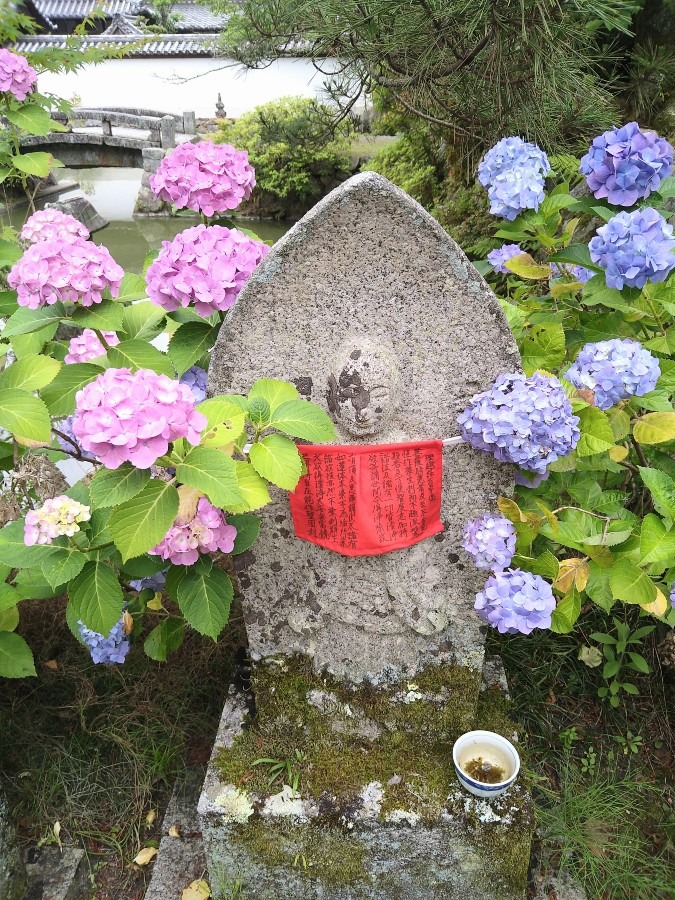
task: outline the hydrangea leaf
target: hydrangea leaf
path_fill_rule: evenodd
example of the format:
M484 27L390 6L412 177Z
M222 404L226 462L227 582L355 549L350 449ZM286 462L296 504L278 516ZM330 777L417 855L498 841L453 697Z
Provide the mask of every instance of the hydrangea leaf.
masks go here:
M98 508L115 506L128 500L135 496L140 492L150 479L150 470L138 469L128 464L123 464L120 468L113 470L102 468L96 473L89 486L92 504Z
M53 381L45 388L41 390L40 395L53 417L66 417L74 412L77 392L99 375L103 370L98 366L88 363L76 363L63 366Z
M636 441L641 444L651 445L675 440L675 412L655 412L645 415L638 419L633 428L633 434Z
M128 339L150 341L163 331L166 311L149 301L145 301L131 304L123 310L123 331Z
M147 482L139 494L121 504L114 509L110 519L109 526L115 545L121 553L123 562L147 552L159 543L172 525L178 512L179 504L179 494L174 486L157 479Z
M282 403L294 400L299 399L299 392L293 385L280 380L263 378L256 381L251 388L248 395L249 399L256 397L260 397L267 401L273 414Z
M189 569L179 582L177 590L177 602L188 623L199 633L210 637L215 641L228 621L233 592L231 580L227 574L214 567L208 572Z
M224 447L244 434L245 418L245 412L236 400L225 396L205 400L196 407L207 419L207 426L202 430L201 445L209 447ZM246 403L245 398L240 398Z
M596 272L602 272L602 269L592 261L589 249L587 244L572 244L566 248L558 251L549 257L549 262L555 262L568 263L582 266Z
M639 467L641 478L651 493L656 511L665 517L671 520L675 519L675 480L664 472L646 467Z
M259 517L255 515L243 514L236 515L228 515L227 520L228 524L234 526L237 530L237 534L232 552L233 556L242 553L249 549L256 541L260 531L261 522Z
M18 606L16 604L0 611L0 632L11 632L15 631L19 624L20 619Z
M124 602L122 590L115 573L107 564L97 561L89 561L80 574L68 584L69 601L73 606L78 618L86 627L103 635L107 636L122 614Z
M610 585L613 597L626 603L643 605L651 603L656 597L656 586L646 573L627 558L622 558L615 561L610 576Z
M4 114L6 118L24 132L29 135L44 136L51 132L53 123L48 111L42 107L34 103L25 103L15 109L5 109Z
M22 600L29 599L48 599L62 594L66 585L61 585L54 589L45 578L41 568L22 568L18 573L14 580L15 586L19 595Z
M134 339L132 340L124 341L110 349L107 354L110 365L115 368L128 368L133 372L143 369L148 369L175 379L175 371L168 356L153 346L141 340Z
M7 240L0 240L0 267L4 267L11 266L19 260L23 254L22 250L18 243L11 242Z
M326 442L336 438L334 424L326 413L317 406L305 400L297 399L285 402L276 407L268 427L274 428L295 437L314 442Z
M170 342L168 352L178 374L181 375L201 358L203 354L209 351L215 342L218 331L206 322L192 322L180 326L174 333Z
M565 354L565 335L562 325L556 324L533 326L521 342L521 354L524 373L529 377L537 370L549 370L556 369L563 361Z
M581 608L580 594L577 590L573 589L559 601L552 613L550 629L552 632L562 634L571 632L580 614Z
M291 491L295 489L302 473L303 466L302 459L293 441L283 435L277 434L270 434L252 446L249 455L250 462L258 473L270 482L286 490Z
M60 322L66 315L66 311L61 301L38 309L30 309L26 307L20 307L7 321L2 331L3 340L15 336L22 335L41 330L47 325Z
M589 564L589 577L585 589L586 593L596 605L600 606L605 612L610 613L615 601L610 585L610 568L600 566L597 562L591 561Z
M60 362L47 356L33 354L16 361L11 365L3 370L0 376L0 389L18 389L32 392L43 388L54 380L61 367Z
M530 254L523 252L506 260L503 264L505 268L521 277L533 280L541 280L548 279L550 275L550 267L546 265L537 264Z
M19 635L5 631L0 631L0 676L7 678L22 678L36 675L32 652L24 639Z
M119 331L122 327L124 308L111 300L106 299L99 304L95 304L90 307L79 307L74 310L72 318L77 325L83 328L88 328L101 331Z
M233 513L241 513L259 509L268 504L271 500L267 483L256 471L250 463L237 460L235 462L238 486L244 501L238 505L232 504L228 510Z
M50 153L39 151L16 155L12 157L12 165L19 171L25 174L42 178L46 178L49 174L51 170L57 162Z
M607 417L601 410L593 407L588 407L579 411L581 436L576 448L577 456L582 457L605 452L615 443L611 427Z
M12 389L10 390L0 390L0 425L16 437L39 442L49 442L51 438L51 421L47 407L41 399L26 391Z
M654 514L649 514L643 519L640 537L640 566L661 561L668 562L675 559L675 530L667 530L662 520Z
M15 589L11 585L4 583L0 583L0 612L16 606L21 599Z
M146 286L144 278L134 273L126 273L121 280L117 301L131 302L141 300L147 296Z
M79 550L68 547L52 547L47 548L50 552L42 564L43 575L54 590L79 575L87 561L86 555Z
M11 347L17 359L21 359L27 356L39 353L47 342L53 338L58 328L59 322L53 322L45 327L31 333L17 335L11 338Z
M180 482L204 492L212 503L222 509L229 509L231 504L238 505L243 499L238 484L234 460L224 452L213 448L194 447L177 467L176 476Z
M171 617L160 622L148 635L144 643L144 650L147 656L156 661L166 662L169 655L180 647L183 642L185 630L184 624L179 618Z

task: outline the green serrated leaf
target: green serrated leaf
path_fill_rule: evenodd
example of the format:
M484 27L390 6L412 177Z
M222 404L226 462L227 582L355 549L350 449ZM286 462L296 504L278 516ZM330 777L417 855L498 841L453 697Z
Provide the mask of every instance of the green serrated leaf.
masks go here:
M591 259L589 249L587 244L573 244L555 253L549 257L549 262L555 262L568 263L582 266L596 272L602 272L602 269L595 264Z
M31 355L16 361L8 367L4 369L0 375L0 389L18 389L33 392L46 386L55 378L62 365L59 361L43 355Z
M327 414L317 406L303 399L297 399L281 403L274 411L269 426L292 436L314 442L326 442L335 439L336 435L333 423Z
M13 156L11 160L14 168L22 173L41 178L46 178L49 174L55 162L54 158L50 153L42 152L32 152L30 153L20 154Z
M529 376L539 369L551 371L557 369L563 361L565 354L565 335L562 325L558 324L534 326L527 331L521 343L521 355L525 374Z
M124 308L111 300L107 299L90 307L78 307L73 311L72 319L79 327L102 331L121 331L124 314Z
M109 350L107 356L111 366L118 368L127 367L134 372L140 369L150 369L160 374L164 374L175 379L175 371L168 357L153 346L141 340L130 340L122 342Z
M181 375L197 362L201 357L213 347L219 330L206 323L190 322L179 327L174 333L170 342L168 352L178 374Z
M213 504L222 509L229 509L231 505L238 506L243 500L238 484L234 460L225 453L216 449L204 447L194 447L177 467L176 476L180 482L204 492Z
M638 443L645 445L650 445L672 441L675 441L675 411L655 412L645 415L638 419L633 428L633 436Z
M26 307L21 307L10 317L2 330L3 339L42 330L48 325L59 322L66 317L66 312L62 303L58 302L52 305L33 310Z
M671 562L675 559L675 530L667 530L662 520L654 514L649 514L643 519L640 537L640 565L647 565L658 561Z
M261 522L258 516L246 514L241 514L237 515L228 515L227 522L237 529L237 534L232 552L233 556L242 553L249 549L256 541L260 531Z
M605 413L594 407L587 407L579 411L581 436L576 448L577 457L589 456L607 451L615 444L614 437L608 418Z
M26 391L14 389L0 390L0 425L16 437L38 442L49 442L51 438L51 419L46 405L41 399Z
M180 619L172 617L162 621L149 633L144 643L144 649L147 656L155 661L166 662L169 655L180 647L183 642L185 629L184 624Z
M27 356L39 353L48 341L49 342L53 338L58 328L58 322L54 322L45 327L31 333L13 336L10 340L12 350L17 359L21 359Z
M122 590L114 572L107 564L97 561L91 561L86 563L80 574L68 584L68 597L78 617L86 627L106 636L121 617L124 603Z
M646 467L639 467L641 478L649 490L652 496L656 512L672 520L675 519L675 480L665 473L658 470Z
M133 273L126 273L122 279L117 297L118 301L130 302L141 300L147 296L146 283L143 277Z
M127 338L144 341L150 341L164 330L166 311L162 308L149 301L134 303L124 309L123 328Z
M45 388L41 390L40 395L42 399L46 404L52 416L59 418L68 416L74 412L76 403L76 393L104 371L99 367L90 363L76 363L63 366L52 382Z
M553 610L550 630L556 633L568 633L573 630L575 624L580 614L581 606L580 595L576 590L572 590L559 601L555 609Z
M48 556L50 548L43 545L27 546L24 542L24 519L7 523L0 531L0 562L15 568L22 568L39 567Z
M140 493L116 507L110 517L109 530L124 562L132 558L147 552L159 543L172 525L178 512L179 498L176 488L166 482L157 479L148 481Z
M214 567L210 572L198 572L190 568L179 581L177 589L177 601L181 611L190 625L201 634L209 636L215 641L228 621L233 594L232 584L227 574Z
M267 401L272 413L276 412L277 407L288 401L299 399L299 392L294 386L286 382L274 379L260 379L254 383L249 392L248 398L260 397Z
M85 553L69 547L58 547L52 546L48 555L42 564L43 575L54 590L79 575L87 561Z
M22 678L36 675L32 652L23 638L16 634L6 631L0 631L0 676L7 678Z
M645 605L650 603L656 598L656 586L644 571L636 566L628 558L622 558L615 561L610 577L610 585L613 597L626 603Z
M268 504L271 500L267 483L255 470L250 463L235 460L238 486L244 501L238 505L230 505L230 513L243 513L259 509Z
M4 109L4 116L13 124L29 135L44 136L48 134L52 129L53 123L48 111L42 107L32 103L25 103L16 109Z
M277 434L270 434L252 446L249 453L250 462L258 474L273 484L290 491L294 490L301 476L303 468L302 459L293 441L283 435Z
M92 505L97 508L116 506L136 496L144 487L150 479L150 470L137 469L129 464L123 464L120 468L113 470L102 468L96 473L89 486Z

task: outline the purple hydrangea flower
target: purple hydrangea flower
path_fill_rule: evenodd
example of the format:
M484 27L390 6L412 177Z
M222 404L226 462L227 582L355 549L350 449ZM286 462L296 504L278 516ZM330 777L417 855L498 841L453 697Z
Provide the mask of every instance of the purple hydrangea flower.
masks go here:
M64 495L58 497L46 499L41 507L35 510L31 510L26 514L24 528L24 542L27 546L51 544L58 536L72 536L80 530L80 524L90 520L91 516L90 508Z
M505 267L505 263L512 258L525 252L516 244L503 244L500 248L490 251L487 256L487 260L492 266L495 272L505 274L509 274L510 270Z
M57 240L44 240L30 246L10 271L7 280L9 285L17 290L17 301L20 306L35 309L61 301L73 301L87 307L102 302L104 289L109 289L113 296L117 296L124 271L114 260L106 248L80 238L73 238L67 241Z
M227 523L224 513L212 505L205 497L201 497L198 502L197 509L193 518L187 523L180 525L174 524L159 544L148 552L153 555L158 555L176 565L192 565L198 560L200 552L212 553L218 551L228 554L232 551L237 532L235 527Z
M37 80L37 74L24 57L16 54L4 48L0 48L0 92L10 92L18 100L23 102Z
M135 590L139 592L144 589L150 589L157 593L162 590L166 582L166 575L168 568L153 575L133 580L129 582L130 586Z
M573 414L571 405L560 382L554 377L536 373L528 378L519 373L500 375L491 388L472 397L469 405L458 418L462 437L476 449L494 455L498 460L515 464L527 470L543 474L550 463L569 454L576 446L580 437L579 418Z
M146 369L140 369L133 373L127 368L108 368L76 394L76 415L72 426L74 434L84 449L94 454L106 468L116 469L126 460L138 468L148 468L167 452L169 443L179 438L186 438L193 446L199 443L200 432L206 426L206 417L195 410L194 396L188 387L165 375Z
M551 476L548 470L542 474L531 472L527 472L518 468L515 472L515 483L520 486L532 489L536 489Z
M608 409L620 401L635 396L642 396L654 389L661 373L659 361L636 340L617 338L585 345L565 376L577 389L591 390L594 394L594 403L601 410Z
M545 177L551 169L546 154L534 144L525 142L520 137L509 137L501 140L485 154L478 167L478 180L487 189L491 205L490 212L509 220L515 219L520 212L526 209L537 209L544 198L544 185Z
M155 174L150 176L150 186L157 196L179 208L189 208L210 217L217 213L234 209L244 200L249 199L256 182L254 169L248 162L247 151L238 151L229 144L215 144L207 139L196 143L184 143L165 156Z
M26 221L20 233L20 238L30 243L47 240L54 240L69 241L77 238L88 239L91 234L84 224L70 215L64 213L57 209L48 208L34 212Z
M550 263L551 273L551 279L555 280L569 276L574 280L581 283L585 283L597 273L581 265L569 264L564 264L560 266L555 263Z
M481 617L501 633L516 633L529 634L536 628L548 628L551 624L551 616L556 604L551 585L540 576L516 568L496 572L487 579L483 591L476 595L475 608Z
M623 211L614 216L608 223L598 229L596 236L591 239L589 247L592 260L604 269L607 286L621 290L624 286L643 288L646 282L663 282L675 267L675 240L673 236L673 229L657 211L650 207L629 212Z
M206 394L207 372L202 368L198 366L192 366L179 379L180 383L189 386L197 403L206 399Z
M130 641L124 633L124 622L122 617L112 628L107 637L86 627L82 621L78 621L78 630L83 641L89 649L92 661L96 664L112 665L116 663L123 664L130 649Z
M57 422L55 426L57 430L71 439L77 447L82 457L87 460L92 462L96 462L96 457L92 454L84 450L77 437L73 434L72 426L75 419L75 414L71 414L70 416ZM58 443L64 451L71 453L75 450L74 445L57 434L56 436Z
M467 553L472 557L476 566L482 569L502 570L510 564L515 552L516 542L516 531L514 525L507 519L500 515L485 514L481 517L468 522L464 530L462 544Z
M670 599L671 607L675 609L675 582L672 583L670 594Z
M248 237L236 229L200 224L182 232L171 241L163 241L162 250L147 270L147 293L152 302L171 312L194 304L195 313L206 318L216 311L225 311L233 306L238 294L253 271L270 249L266 244Z
M580 170L586 177L589 188L597 199L608 199L609 203L631 207L638 199L648 197L652 190L658 190L660 183L671 174L674 149L666 140L650 130L643 131L636 122L631 122L619 128L615 127L594 139L588 153L581 159Z

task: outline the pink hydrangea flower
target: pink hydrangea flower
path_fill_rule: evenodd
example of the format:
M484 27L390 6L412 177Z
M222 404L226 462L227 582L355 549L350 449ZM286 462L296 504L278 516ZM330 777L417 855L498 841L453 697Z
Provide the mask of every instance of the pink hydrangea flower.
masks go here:
M102 293L107 287L113 296L117 296L124 271L114 260L106 248L80 238L75 238L71 241L53 240L40 241L28 248L11 270L7 278L9 285L17 290L18 305L34 309L53 304L59 301L74 301L86 307L102 302Z
M227 554L232 551L237 533L236 527L227 524L224 513L213 505L203 496L198 502L196 513L192 520L183 525L173 525L159 544L148 553L158 555L176 565L192 565L198 560L200 552L212 553L218 550Z
M71 339L69 343L69 351L65 357L65 363L84 363L95 359L103 355L107 352L97 335L92 329L85 328L82 334ZM117 333L110 331L103 331L102 334L108 345L113 346L120 343Z
M16 54L4 48L0 48L0 91L11 93L18 101L24 101L37 79L37 74L24 57Z
M156 173L150 176L150 186L157 196L179 208L189 208L210 217L217 213L234 209L244 200L249 198L255 185L255 172L248 162L247 151L238 151L229 144L216 144L205 140L197 143L184 143L163 158Z
M70 241L77 238L88 239L91 234L85 225L73 217L56 209L46 209L37 211L27 219L20 233L20 238L31 243L47 240L53 240Z
M37 544L51 544L54 539L62 535L72 536L79 531L79 523L90 520L90 508L66 496L62 495L45 501L42 507L28 512L25 518L24 533L24 543L29 546Z
M225 311L233 306L238 294L253 271L270 249L266 244L248 237L236 229L201 224L184 230L171 241L164 241L159 254L147 270L147 290L150 300L170 312L193 304L196 314L207 318L215 311Z
M139 468L148 468L167 452L170 442L185 437L193 446L199 443L200 432L206 426L206 417L195 409L195 402L190 388L168 377L146 369L141 369L133 373L127 368L109 368L76 394L76 412L72 427L73 433L85 451L93 453L107 469L115 469L127 461Z

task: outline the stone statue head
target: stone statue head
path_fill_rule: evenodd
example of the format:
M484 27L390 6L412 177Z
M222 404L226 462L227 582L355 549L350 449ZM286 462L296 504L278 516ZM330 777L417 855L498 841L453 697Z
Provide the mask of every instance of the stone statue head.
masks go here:
M343 342L333 358L328 379L327 396L328 407L334 421L355 437L375 436L383 432L393 417L399 404L400 386L400 376L393 349L385 344L377 343L363 336L352 336Z

